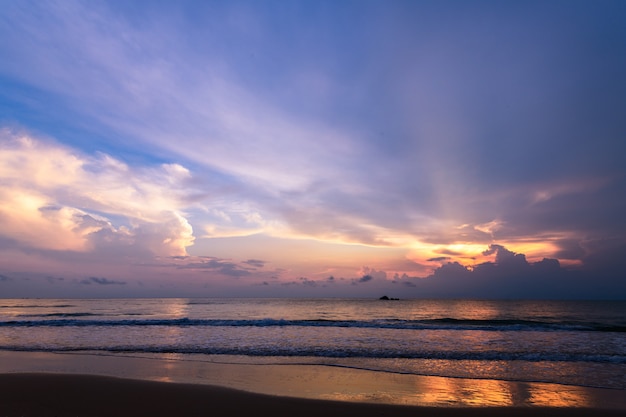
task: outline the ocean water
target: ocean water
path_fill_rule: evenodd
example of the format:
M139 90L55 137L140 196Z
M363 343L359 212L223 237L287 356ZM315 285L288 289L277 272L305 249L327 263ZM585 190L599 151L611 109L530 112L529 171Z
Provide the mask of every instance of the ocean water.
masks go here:
M626 389L626 302L592 301L491 301L469 300L409 300L387 301L364 299L45 299L0 299L0 350L132 355L168 354L208 361L260 364L316 364L408 374L534 382L545 382L602 388Z

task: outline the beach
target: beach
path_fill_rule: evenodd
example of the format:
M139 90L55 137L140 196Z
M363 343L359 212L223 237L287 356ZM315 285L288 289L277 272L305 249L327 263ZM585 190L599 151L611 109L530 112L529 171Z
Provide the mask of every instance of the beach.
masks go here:
M580 1L282 0L0 0L0 417L201 416L531 416L626 415L626 0Z
M357 415L365 417L376 416L524 416L530 413L534 416L625 416L625 410L612 410L585 408L538 407L533 409L513 407L425 407L359 403L337 401L317 400L259 394L212 386L133 380L99 376L56 374L0 374L0 389L2 396L0 407L0 415L4 417L68 417L85 416L98 417L121 416L178 416L241 415L302 416L334 416Z
M427 415L507 413L566 415L620 415L626 414L626 355L623 328L625 303L451 300L405 300L390 302L362 299L114 299L90 300L74 299L4 300L0 304L0 374L2 381L0 416L56 415L142 415L188 415L225 414L227 410L237 415L262 410L278 415L311 413L381 415Z
M161 355L146 357L88 354L62 354L35 352L4 352L0 353L0 417L23 416L163 416L244 415L256 413L277 416L297 415L302 416L336 415L387 416L495 416L504 415L569 416L626 416L626 403L622 390L598 389L559 385L407 375L390 375L386 373L319 366L285 365L252 365L181 360Z

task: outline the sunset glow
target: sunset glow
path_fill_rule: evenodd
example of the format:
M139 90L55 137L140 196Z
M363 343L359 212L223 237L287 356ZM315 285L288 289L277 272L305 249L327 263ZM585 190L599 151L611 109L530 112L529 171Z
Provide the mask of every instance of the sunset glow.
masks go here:
M29 2L4 3L0 18L0 291L7 296L164 296L209 295L376 296L382 293L406 297L453 296L510 297L511 287L528 289L527 297L560 298L559 286L568 285L568 296L600 298L625 296L626 128L626 36L622 4L531 4L408 2L351 3L297 2L292 7L262 2L204 3ZM80 285L87 277L98 277L106 285Z

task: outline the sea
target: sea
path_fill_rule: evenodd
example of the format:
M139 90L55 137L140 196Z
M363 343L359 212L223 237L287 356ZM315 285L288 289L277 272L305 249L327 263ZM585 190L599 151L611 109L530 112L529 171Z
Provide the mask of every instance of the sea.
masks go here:
M214 298L181 299L160 298L156 299L0 299L0 351L45 352L108 355L176 354L178 358L193 357L209 361L225 361L248 364L315 364L402 374L565 384L578 386L626 390L626 301L542 301L330 299L232 299Z

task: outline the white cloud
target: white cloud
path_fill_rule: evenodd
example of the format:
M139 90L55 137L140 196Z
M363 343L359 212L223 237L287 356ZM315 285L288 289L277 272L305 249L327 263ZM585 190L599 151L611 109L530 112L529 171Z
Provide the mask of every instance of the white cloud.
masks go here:
M137 254L142 252L160 255L184 255L194 239L191 226L182 213L181 186L191 173L179 164L163 165L157 168L132 168L120 161L103 154L96 157L82 155L69 148L57 144L44 142L26 134L17 134L3 128L0 132L0 198L3 203L0 207L0 217L4 226L0 234L24 247L53 250L87 251L115 246L132 247Z
M71 207L54 207L49 205L51 201L44 195L30 190L9 189L4 186L0 186L0 199L3 203L0 207L0 219L3 226L1 234L26 246L44 249L71 250L85 250L87 246L86 236L94 229L81 227L81 211Z
M277 97L263 96L255 87L241 83L241 69L218 55L217 47L208 46L200 53L181 37L187 27L177 27L171 17L157 13L147 18L144 26L138 28L105 5L68 2L61 7L55 4L34 4L28 5L41 13L30 13L15 4L8 13L15 15L14 32L0 32L8 37L21 36L29 43L29 54L23 54L10 42L0 43L0 49L21 65L0 64L0 69L25 82L67 98L72 111L80 114L81 120L95 121L123 136L130 137L160 148L271 190L298 189L322 177L331 179L339 177L342 169L354 161L356 146L350 133L318 121L282 104ZM313 99L309 94L300 100Z
M268 233L272 235L289 235L290 231L286 225L279 221L269 219L249 205L234 203L228 207L215 208L209 211L204 221L208 223L204 226L205 235L203 237L210 238L225 237L248 236L260 233Z
M246 51L222 45L221 39L253 40L260 53L281 55L281 47L294 46L288 42L270 45L264 33L278 33L258 12L231 18L238 31L251 31L248 38L223 29L223 10L187 22L156 6L138 16L112 2L21 2L8 3L0 31L0 72L9 79L23 84L59 105L62 122L70 128L102 130L101 135L120 148L173 155L224 175L224 199L215 201L211 184L200 184L201 192L192 196L181 186L192 179L189 170L175 163L137 169L105 154L88 157L59 146L46 146L25 136L1 151L7 155L0 166L3 200L12 204L0 212L12 224L2 233L28 245L53 245L54 239L38 239L36 230L45 229L58 238L54 247L82 250L112 242L161 253L182 253L192 239L182 200L186 196L208 214L199 222L209 236L237 236L263 232L281 236L314 237L325 241L416 247L513 240L547 228L528 229L548 214L545 203L557 204L560 197L582 193L597 186L554 180L568 176L555 162L577 160L568 148L540 133L570 138L560 117L536 125L534 115L553 114L551 106L528 107L544 89L524 89L511 81L524 65L511 72L508 58L487 70L466 49L458 50L456 34L440 32L439 25L415 26L412 19L393 19L400 30L429 36L392 36L373 46L364 41L382 29L368 23L364 38L355 37L372 67L356 67L355 54L329 55L340 59L328 66L312 64L315 50L303 49L309 60L287 53L288 65L257 67L242 58ZM592 216L568 200L545 221L553 226L555 218L569 220L552 233L576 228L587 219L605 219L611 229L616 223L611 216ZM604 150L593 160L617 160L621 147L585 144ZM512 107L475 102L479 94L516 104ZM534 46L517 58L521 63L542 56ZM475 90L487 80L497 88L490 93ZM58 116L32 104L38 118ZM469 32L463 41L482 40L483 32ZM530 112L514 124L507 114ZM442 256L430 249L421 259ZM85 219L103 213L100 224ZM612 207L618 193L606 192ZM460 78L452 68L469 68ZM442 54L442 45L460 53ZM508 56L510 47L494 50ZM489 75L507 75L501 82ZM301 46L326 48L313 42ZM392 41L395 48L380 48ZM17 93L24 102L30 95ZM269 69L281 70L275 78Z

